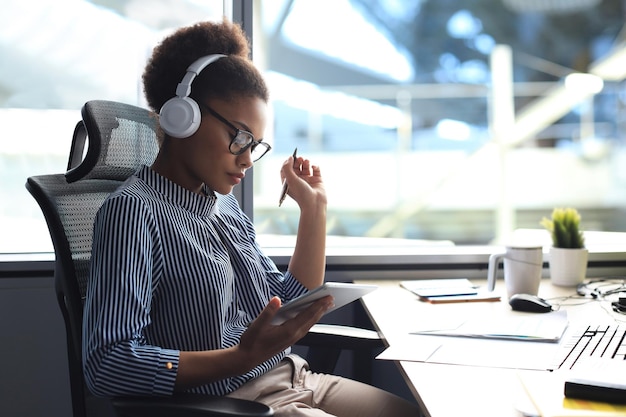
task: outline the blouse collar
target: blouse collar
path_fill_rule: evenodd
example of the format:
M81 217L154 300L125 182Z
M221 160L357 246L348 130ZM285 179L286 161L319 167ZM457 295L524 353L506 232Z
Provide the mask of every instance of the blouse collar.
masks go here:
M217 212L217 198L214 192L205 185L202 186L202 193L199 194L180 186L172 181L156 172L147 166L143 166L137 173L137 177L143 181L149 186L172 202L188 211L204 216L212 215Z

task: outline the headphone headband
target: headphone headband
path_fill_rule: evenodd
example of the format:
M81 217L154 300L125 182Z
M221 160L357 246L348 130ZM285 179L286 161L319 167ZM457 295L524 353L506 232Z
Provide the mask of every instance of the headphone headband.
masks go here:
M165 133L173 137L180 138L188 137L192 135L196 132L200 125L201 113L198 104L189 96L191 92L191 85L194 80L206 66L227 55L221 54L212 54L200 58L193 62L187 69L186 73L176 89L176 96L166 102L160 110L160 124Z
M188 97L191 92L191 85L194 79L199 75L202 70L210 64L223 57L227 56L223 54L214 54L206 56L200 58L195 61L187 68L186 73L181 82L177 85L176 92L176 96L181 97Z

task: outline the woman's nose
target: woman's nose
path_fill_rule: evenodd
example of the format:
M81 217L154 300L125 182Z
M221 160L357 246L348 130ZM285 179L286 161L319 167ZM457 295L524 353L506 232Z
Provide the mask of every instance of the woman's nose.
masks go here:
M249 148L239 155L238 156L239 161L239 165L248 168L252 166L253 164L251 153L251 149Z

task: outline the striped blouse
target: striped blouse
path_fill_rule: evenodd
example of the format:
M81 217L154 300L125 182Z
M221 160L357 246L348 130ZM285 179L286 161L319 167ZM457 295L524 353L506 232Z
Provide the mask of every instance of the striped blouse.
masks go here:
M307 291L289 272L283 275L257 245L253 226L232 195L218 195L205 189L207 196L196 194L175 184L147 167L144 167L106 200L96 216L90 276L84 313L83 330L84 375L91 393L102 396L137 395L167 395L173 392L180 351L214 350L236 345L248 322L255 318L272 296L277 295L286 301ZM286 350L244 374L195 388L194 392L223 395L234 391L247 381L268 371L286 355Z

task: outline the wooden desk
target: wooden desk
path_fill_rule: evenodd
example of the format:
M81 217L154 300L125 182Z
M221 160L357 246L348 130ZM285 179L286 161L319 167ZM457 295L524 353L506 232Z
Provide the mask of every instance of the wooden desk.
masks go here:
M504 417L525 415L517 409L534 410L521 386L515 369L436 364L419 362L397 361L399 368L414 396L427 415L435 417L466 416L491 416ZM389 346L407 342L408 322L412 316L416 320L427 320L435 314L439 317L464 315L470 311L497 315L512 314L505 295L500 302L482 302L443 304L431 304L419 301L412 293L400 287L398 281L368 281L358 282L378 285L379 289L363 297L364 305L369 315ZM570 324L597 319L605 321L614 319L610 310L601 307L597 301L573 306L561 307L567 310ZM545 298L560 297L575 294L575 289L552 286L548 280L543 280L538 294ZM502 281L498 281L496 290L504 291ZM476 280L471 280L479 285L486 284Z

